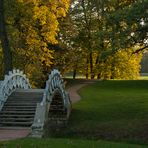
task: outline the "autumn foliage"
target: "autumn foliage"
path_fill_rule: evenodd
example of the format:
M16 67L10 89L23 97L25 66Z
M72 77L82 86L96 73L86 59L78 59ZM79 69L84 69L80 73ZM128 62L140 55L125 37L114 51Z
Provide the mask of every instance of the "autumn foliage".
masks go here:
M148 1L129 1L125 0L121 1L113 0L109 1L99 0L72 0L74 1L66 0L8 0L4 2L6 27L13 59L13 67L21 69L26 73L34 86L43 86L43 83L51 69L55 67L59 69L63 74L73 72L73 76L75 77L77 73L83 75L87 78L112 79L138 79L140 68L140 63L142 56L141 48L142 49L148 48L145 44L146 34L146 13L142 13ZM0 70L3 71L3 53L0 47L0 61L1 65ZM56 45L61 49L59 51L51 47Z
M16 68L22 69L28 74L29 78L38 80L44 72L44 71L49 70L51 66L53 57L53 51L49 49L48 44L57 44L58 42L56 38L59 30L59 21L64 17L65 17L67 12L69 8L70 2L69 0L14 0L8 0L4 2L5 6L5 12L7 27L8 36L10 41L10 45L12 50L13 58L13 67Z

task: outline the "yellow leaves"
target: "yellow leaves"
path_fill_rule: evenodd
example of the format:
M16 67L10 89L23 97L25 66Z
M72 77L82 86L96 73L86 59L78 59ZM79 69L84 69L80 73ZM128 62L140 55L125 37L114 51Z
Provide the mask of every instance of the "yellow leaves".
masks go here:
M47 19L48 7L44 6L39 7L35 6L34 9L34 15L33 16L34 20L39 20L40 25L43 25L47 23Z
M67 12L69 8L70 2L70 0L50 0L49 4L47 5L52 9L50 10L57 14L57 17L64 17Z
M54 32L50 31L52 32L45 32L41 34L43 35L45 40L48 42L52 43L53 44L57 44L58 43L55 37L55 35L58 33Z
M34 21L37 21L41 27L41 34L45 41L53 44L57 44L57 40L56 39L57 33L59 30L59 24L58 19L62 17L66 16L66 13L68 10L70 2L69 0L49 0L51 1L37 2L41 5L35 5L33 9L33 17Z
M65 16L64 17L66 16L66 10L65 12L64 8L58 8L57 11L57 17Z
M120 50L112 57L111 57L106 61L108 61L108 65L112 66L111 71L111 77L115 79L138 79L139 75L140 66L140 62L142 57L141 54L136 55L132 54L133 49L128 49L124 50Z
M53 51L50 50L48 46L50 42L50 44L56 44L58 43L56 37L59 30L59 20L66 15L67 12L70 4L70 0L16 0L12 2L10 1L12 0L8 0L6 1L7 5L6 15L8 26L9 34L9 38L11 38L10 42L12 49L14 57L14 65L19 68L24 69L31 79L35 77L37 78L36 74L34 73L38 73L41 77L41 73L43 76L43 71L47 70L51 67L53 56ZM36 72L39 70L41 72Z
M128 79L126 80L133 79L131 80L140 78L139 77L139 72L141 67L140 64L142 56L142 54L132 54L136 49L136 47L132 47L134 48L118 50L114 55L108 56L106 60L101 62L97 65L97 71L102 79Z
M59 30L59 18L61 18L65 16L68 10L70 3L70 1L68 0L29 0L17 0L20 4L21 2L22 9L20 9L21 15L24 16L20 19L23 29L26 26L27 30L29 28L28 24L32 26L32 29L35 25L39 28L34 28L36 32L36 29L39 29L39 33L47 43L57 44L57 40L56 39L57 33ZM26 21L28 21L27 25L26 22ZM28 15L28 19L27 17ZM31 43L31 40L30 41Z

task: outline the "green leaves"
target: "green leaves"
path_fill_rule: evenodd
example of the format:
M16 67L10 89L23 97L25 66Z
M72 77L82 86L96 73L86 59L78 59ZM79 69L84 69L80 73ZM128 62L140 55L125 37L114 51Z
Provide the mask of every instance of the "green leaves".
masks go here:
M130 55L136 51L132 49L136 46L134 45L141 45L136 47L141 48L143 41L146 37L146 25L141 27L140 23L143 19L146 24L146 11L143 13L144 10L146 10L147 1L137 0L109 0L111 1L105 0L85 0L81 1L75 0L72 4L71 10L69 14L69 18L70 22L68 27L64 26L63 28L67 31L61 33L64 40L65 41L64 45L70 50L66 50L66 54L70 57L74 57L77 59L79 58L80 54L77 53L78 49L81 49L81 53L81 57L78 62L73 63L73 65L79 65L76 71L81 71L82 73L91 77L94 77L95 72L95 76L103 74L110 75L106 78L115 78L114 73L116 73L116 68L120 72L125 70L125 72L128 76L127 72L128 66L132 69L135 67L130 64L128 65L129 60L125 57L129 54ZM137 63L135 61L135 65L138 65L141 58L140 54L138 54ZM133 73L137 76L137 72L140 68L140 66L136 66L136 68ZM114 62L113 57L118 62L115 69L113 62ZM134 57L131 61L131 63L137 58L133 56ZM118 79L120 77L124 78L125 74L124 76L119 75ZM119 65L122 65L124 68L121 69ZM71 50L75 53L71 54ZM74 70L72 66L71 71ZM126 48L127 52L124 52ZM72 58L69 59L70 62ZM123 59L123 61L119 59ZM62 43L63 46L63 40Z

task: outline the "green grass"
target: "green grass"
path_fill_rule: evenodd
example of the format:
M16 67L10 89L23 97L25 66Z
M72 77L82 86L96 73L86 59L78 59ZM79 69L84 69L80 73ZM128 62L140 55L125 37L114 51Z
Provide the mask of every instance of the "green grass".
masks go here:
M12 141L0 143L0 148L146 148L146 146L143 146L131 144L123 144L119 143L109 142L98 140L99 141L90 140L86 140L68 139L52 139L54 138L48 139L37 139L27 138L29 139L25 139Z
M57 134L51 135L55 137L44 139L34 139L30 138L19 140L12 141L8 142L0 142L0 148L37 148L84 148L141 148L148 147L148 81L144 80L134 81L117 81L101 81L82 88L79 92L82 98L81 101L73 105L73 109L68 126ZM76 81L79 83L82 81Z
M80 94L82 96L82 100L73 106L72 114L70 120L69 126L61 136L77 138L75 137L90 139L98 139L116 141L131 143L144 144L148 144L148 81L137 81L106 81L98 82L94 84L81 89Z

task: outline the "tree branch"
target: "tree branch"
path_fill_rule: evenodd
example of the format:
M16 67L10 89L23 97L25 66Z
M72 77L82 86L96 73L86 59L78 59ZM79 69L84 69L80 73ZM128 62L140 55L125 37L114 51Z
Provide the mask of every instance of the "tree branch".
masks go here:
M136 54L140 52L141 51L145 50L147 48L148 50L148 46L144 46L146 47L143 47L133 52L132 54Z

